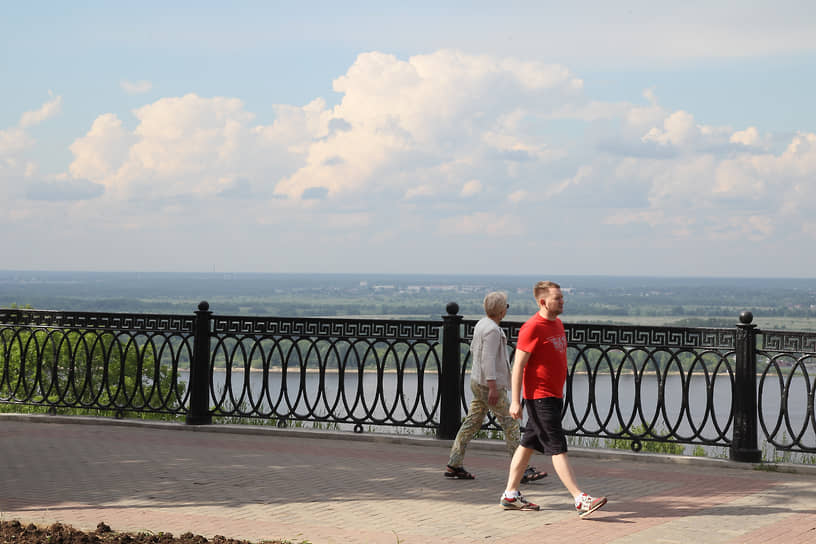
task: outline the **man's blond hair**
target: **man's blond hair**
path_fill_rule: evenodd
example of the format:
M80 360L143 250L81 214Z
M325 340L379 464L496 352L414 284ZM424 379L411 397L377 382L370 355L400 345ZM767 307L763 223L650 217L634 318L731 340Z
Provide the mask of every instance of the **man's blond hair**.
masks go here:
M535 284L533 291L536 301L540 300L541 296L548 292L551 289L555 288L560 289L560 285L554 282L550 281L540 281Z

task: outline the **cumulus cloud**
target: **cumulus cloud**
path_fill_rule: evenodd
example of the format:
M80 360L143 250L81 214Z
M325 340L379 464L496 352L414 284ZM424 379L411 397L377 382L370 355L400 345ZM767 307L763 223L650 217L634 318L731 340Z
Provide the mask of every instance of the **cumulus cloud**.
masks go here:
M741 131L737 131L732 134L729 142L741 144L747 146L754 146L760 143L760 138L759 133L756 127L749 127L746 129Z
M652 128L643 138L643 142L654 142L663 145L670 145L681 146L690 142L699 132L698 128L692 115L684 111L678 111L673 113L663 121L663 128Z
M391 55L376 52L361 54L351 68L334 82L334 90L344 96L330 114L345 121L343 132L334 131L326 138L310 146L306 165L277 184L276 192L298 199L307 188L316 185L328 188L330 197L367 190L395 190L408 194L417 193L417 187L404 187L412 180L399 176L406 155L420 160L423 176L434 177L436 190L457 191L477 170L481 157L492 156L509 161L550 159L551 151L546 144L522 131L507 132L524 117L557 108L564 101L581 95L582 82L564 67L509 58L469 55L456 51L444 50L403 60Z
M37 110L27 111L22 114L17 125L8 127L0 130L0 200L6 203L7 220L14 220L21 219L29 216L31 212L15 205L16 199L25 199L26 190L25 182L35 176L37 169L36 164L32 162L26 157L26 153L37 144L27 130L58 114L61 109L62 98L49 92L52 99L46 102Z
M418 186L409 188L404 195L406 199L412 199L424 197L428 197L432 196L436 194L436 189L429 185L420 185Z
M142 80L133 82L126 80L120 81L120 86L126 93L131 94L142 94L147 92L152 89L152 84L150 81Z
M329 118L321 99L300 108L284 105L277 107L278 116L271 125L254 125L255 115L245 109L242 100L225 97L205 97L190 94L180 97L163 98L133 111L137 123L134 129L127 129L115 114L103 114L96 119L88 133L74 142L70 148L75 157L68 170L74 178L86 178L105 185L111 194L126 197L149 195L157 197L185 194L237 196L224 185L224 180L242 179L240 191L269 195L276 180L302 163L302 157L309 145L327 134Z
M34 143L33 139L23 130L17 127L12 127L4 130L0 130L0 157L15 155L30 146Z
M75 158L68 168L74 178L85 178L97 181L106 185L112 183L111 176L117 172L129 155L131 146L136 142L136 137L124 128L121 120L115 114L104 114L96 118L86 135L75 140L69 147Z
M0 196L48 207L59 205L95 218L116 209L122 225L135 232L185 222L193 225L209 216L240 229L241 225L283 231L293 247L303 247L320 226L341 229L337 244L354 235L384 243L413 237L417 226L435 240L449 236L478 240L523 237L526 225L538 220L544 211L560 217L567 237L579 227L598 230L596 239L630 237L635 228L651 232L668 246L675 240L693 241L768 240L787 235L814 236L816 208L816 135L802 131L778 146L780 137L762 133L757 126L728 127L708 124L686 109L670 110L662 106L651 88L634 102L605 102L585 96L581 79L562 66L444 50L403 59L380 52L363 53L333 85L341 100L331 107L320 97L301 105L274 105L274 116L261 120L238 98L188 95L160 98L125 114L104 113L91 121L90 128L69 146L73 158L63 178L41 176L24 155L35 143L22 125L0 129ZM30 127L59 111L60 101L55 99L22 116ZM575 238L572 245L584 243L589 238Z
M466 181L462 188L461 192L462 196L471 196L477 194L482 191L482 186L481 182L477 179Z
M514 215L500 215L487 212L477 212L471 214L446 218L439 221L439 232L444 235L471 236L471 235L492 237L517 236L524 234L525 230L519 219Z
M43 104L38 110L24 112L20 118L19 125L22 128L28 128L37 125L61 112L62 102L62 96L56 96L49 101Z
M46 120L60 113L62 102L62 96L53 97L53 93L48 93L54 98L44 103L39 109L24 112L21 116L17 126L8 127L4 129L0 129L0 158L5 157L11 157L32 146L35 142L26 130L41 123Z
M521 202L529 198L530 194L525 190L517 190L510 193L507 197L508 201L516 203Z

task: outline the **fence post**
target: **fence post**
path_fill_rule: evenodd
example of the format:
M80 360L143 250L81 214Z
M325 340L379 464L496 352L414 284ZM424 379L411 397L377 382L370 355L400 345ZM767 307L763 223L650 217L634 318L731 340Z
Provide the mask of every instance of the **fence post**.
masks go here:
M439 381L440 395L440 422L437 437L441 439L454 439L459 429L461 414L460 405L459 386L461 366L460 349L460 325L463 317L458 315L459 307L457 303L451 302L446 305L447 315L443 315L442 362L442 374Z
M733 398L733 434L730 452L730 460L745 462L761 462L761 452L758 448L757 423L756 376L756 325L752 324L753 316L750 311L743 311L739 317L740 323L737 324L735 353L736 358L735 387Z
M212 423L212 417L209 411L210 373L210 325L212 312L210 311L208 302L203 301L199 303L194 322L194 334L193 357L190 367L189 394L190 401L189 410L185 421L187 425L204 425Z

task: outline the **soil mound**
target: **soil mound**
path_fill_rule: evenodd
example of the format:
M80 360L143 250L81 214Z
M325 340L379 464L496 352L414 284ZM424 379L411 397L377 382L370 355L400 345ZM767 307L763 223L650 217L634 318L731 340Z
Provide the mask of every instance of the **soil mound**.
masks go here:
M56 523L46 527L39 527L33 524L25 525L15 520L10 521L0 521L0 542L7 544L211 544L253 544L248 541L216 536L211 539L189 533L175 536L170 533L122 533L113 531L106 523L100 522L95 531L91 532L80 531L68 525ZM264 541L264 544L286 544L285 541L275 540L273 541Z

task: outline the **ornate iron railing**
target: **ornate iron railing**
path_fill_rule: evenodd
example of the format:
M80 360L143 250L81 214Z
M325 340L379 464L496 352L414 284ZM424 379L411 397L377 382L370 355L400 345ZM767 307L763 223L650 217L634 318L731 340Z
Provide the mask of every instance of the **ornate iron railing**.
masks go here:
M757 408L760 428L766 441L781 450L800 451L815 451L813 432L816 427L816 418L814 414L814 396L816 388L816 333L760 331L760 347L757 352L760 375L758 385ZM801 410L803 400L805 411Z
M128 412L184 417L189 424L209 424L215 417L262 420L284 426L301 420L327 424L362 432L368 425L433 430L442 438L453 438L468 407L469 344L476 321L462 319L454 302L440 321L380 320L214 316L205 302L193 316L0 310L0 403L44 407L53 413L61 409L101 410L120 417ZM735 327L717 329L567 324L569 370L563 418L566 431L572 436L630 440L636 450L646 441L728 447L734 460L759 461L758 435L778 449L799 452L816 452L814 407L816 334L756 330L747 311ZM521 322L502 323L512 350ZM484 428L499 429L491 418Z
M564 328L567 335L569 368L563 418L565 430L571 436L632 440L632 447L639 450L643 441L662 441L728 447L731 443L728 433L732 422L730 397L733 390L735 329L688 329L684 328L572 324L567 323ZM507 323L503 326L511 355L522 323ZM462 341L465 346L470 341L475 321L467 321ZM726 394L730 399L718 410L714 400ZM485 429L499 429L492 416ZM696 406L689 400L692 396L704 402ZM468 353L464 359L465 368L470 362ZM464 378L460 385L465 400Z
M189 394L179 376L180 369L192 361L193 316L133 314L91 313L0 309L0 403L44 406L53 412L61 408L70 408L109 411L120 417L126 412L136 412L178 415L184 413Z
M283 424L288 420L304 420L352 425L358 433L367 425L431 428L438 427L439 392L436 384L441 365L438 349L439 322L416 321L286 318L220 317L213 318L210 365L212 375L223 372L223 380L210 380L211 414L243 417L272 418ZM426 376L434 376L430 384L426 382Z

